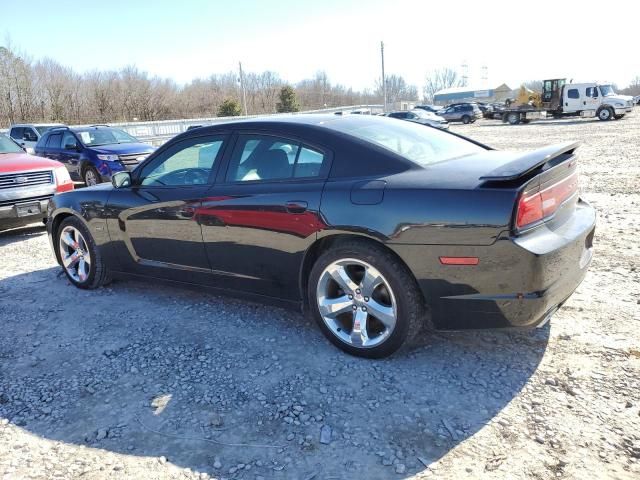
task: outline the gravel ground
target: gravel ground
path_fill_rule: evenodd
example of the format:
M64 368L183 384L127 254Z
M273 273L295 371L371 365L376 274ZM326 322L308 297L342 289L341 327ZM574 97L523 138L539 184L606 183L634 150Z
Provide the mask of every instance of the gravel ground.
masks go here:
M346 356L330 345L312 323L295 312L140 282L119 282L93 292L77 291L59 274L42 227L0 232L0 478L195 478L262 479L511 478L640 478L640 276L639 272L640 198L640 112L635 112L621 121L568 120L516 126L488 120L452 129L499 148L527 149L571 139L580 140L584 196L598 208L594 263L583 284L545 328L528 332L441 333L422 339L414 350L382 361L368 361Z

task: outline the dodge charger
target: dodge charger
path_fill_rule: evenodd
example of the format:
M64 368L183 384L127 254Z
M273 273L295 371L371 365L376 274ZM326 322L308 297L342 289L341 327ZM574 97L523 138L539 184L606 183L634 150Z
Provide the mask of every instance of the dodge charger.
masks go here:
M72 285L93 290L116 277L151 278L300 307L314 317L326 338L350 354L372 358L386 357L415 337L421 329L473 329L540 326L546 322L580 284L591 261L596 212L579 194L577 144L569 142L526 152L499 151L458 135L409 122L374 116L297 115L227 122L189 130L166 143L131 172L117 172L110 183L56 195L49 203L47 228L55 256Z

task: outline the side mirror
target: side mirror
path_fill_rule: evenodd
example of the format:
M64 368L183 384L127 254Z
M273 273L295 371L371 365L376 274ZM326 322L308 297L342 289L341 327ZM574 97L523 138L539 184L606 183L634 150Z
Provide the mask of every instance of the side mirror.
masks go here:
M126 188L131 186L132 182L131 176L129 172L125 171L121 171L116 173L112 175L111 180L112 184L114 188Z
M66 144L64 147L65 150L79 150L79 147L77 143L68 143L70 144Z

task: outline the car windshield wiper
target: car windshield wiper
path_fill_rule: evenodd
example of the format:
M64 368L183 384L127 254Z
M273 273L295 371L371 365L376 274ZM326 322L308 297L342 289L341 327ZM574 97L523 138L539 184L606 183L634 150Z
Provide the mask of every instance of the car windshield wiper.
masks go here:
M86 146L92 147L108 145L116 144L119 142L109 142L105 143L93 144L89 144Z

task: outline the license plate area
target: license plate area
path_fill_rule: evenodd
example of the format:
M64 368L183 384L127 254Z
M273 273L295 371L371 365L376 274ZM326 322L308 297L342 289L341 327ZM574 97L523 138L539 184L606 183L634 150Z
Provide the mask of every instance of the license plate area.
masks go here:
M41 213L40 202L34 202L30 203L19 204L15 206L16 210L17 217L24 217L34 215Z

